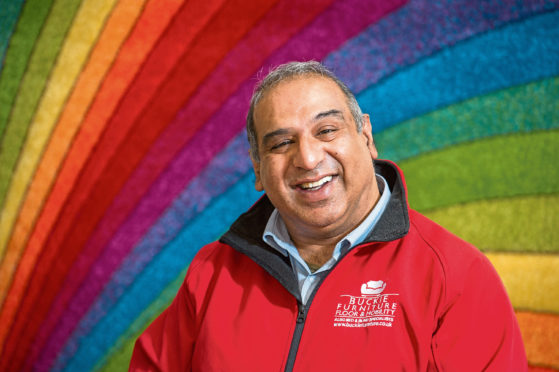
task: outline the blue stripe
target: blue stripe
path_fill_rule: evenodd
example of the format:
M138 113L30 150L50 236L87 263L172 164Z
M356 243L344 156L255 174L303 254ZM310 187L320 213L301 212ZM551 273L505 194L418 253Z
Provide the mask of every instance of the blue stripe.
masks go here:
M374 132L379 132L405 120L425 114L457 102L505 88L552 76L559 74L559 12L552 12L530 18L522 22L511 24L503 28L460 43L414 65L386 79L362 92L357 98L363 111L370 114Z

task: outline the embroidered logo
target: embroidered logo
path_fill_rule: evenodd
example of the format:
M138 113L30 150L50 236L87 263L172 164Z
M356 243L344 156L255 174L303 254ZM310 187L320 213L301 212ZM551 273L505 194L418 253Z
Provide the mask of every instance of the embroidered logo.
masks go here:
M334 327L345 327L360 328L378 326L391 327L397 314L398 304L395 298L399 294L389 293L391 294L383 293L387 285L383 280L371 281L361 284L361 295L357 296L346 294L340 295L341 299L336 308L334 319Z
M383 292L386 286L386 282L385 284L382 280L380 281L368 281L367 283L363 283L361 287L361 294L364 295L372 295L379 294Z

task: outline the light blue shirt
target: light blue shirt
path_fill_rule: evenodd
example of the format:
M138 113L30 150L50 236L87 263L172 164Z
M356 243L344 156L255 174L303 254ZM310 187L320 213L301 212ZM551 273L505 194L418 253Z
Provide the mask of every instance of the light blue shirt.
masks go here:
M318 282L321 273L332 268L342 254L362 242L375 226L380 218L388 203L391 194L386 181L382 176L376 175L381 196L373 209L362 223L337 243L334 249L332 257L320 268L312 273L307 264L301 257L297 249L294 245L287 230L286 226L277 209L273 211L268 221L263 234L263 240L282 254L289 257L294 271L297 276L302 300L305 305L309 296Z

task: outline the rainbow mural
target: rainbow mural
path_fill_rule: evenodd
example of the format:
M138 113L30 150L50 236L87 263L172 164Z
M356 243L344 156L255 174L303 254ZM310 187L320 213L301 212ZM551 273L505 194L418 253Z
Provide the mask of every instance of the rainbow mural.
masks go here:
M260 196L255 192L243 122L253 85L270 67L290 60L321 60L341 77L356 94L364 111L371 114L375 139L381 156L398 162L407 176L410 205L485 251L501 275L516 310L532 371L559 371L559 10L559 0L307 0L303 1L271 0L0 0L0 371L114 371L127 369L135 337L173 298L193 256L201 246L219 237L233 220Z

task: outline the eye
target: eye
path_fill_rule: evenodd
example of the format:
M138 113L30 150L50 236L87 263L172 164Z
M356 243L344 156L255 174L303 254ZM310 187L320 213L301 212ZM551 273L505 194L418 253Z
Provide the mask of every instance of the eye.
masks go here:
M338 128L334 127L325 127L323 128L322 128L318 131L317 136L318 137L322 138L324 140L329 140L333 139L335 134L338 130Z
M271 150L277 150L290 144L294 142L291 140L286 139L271 146Z

